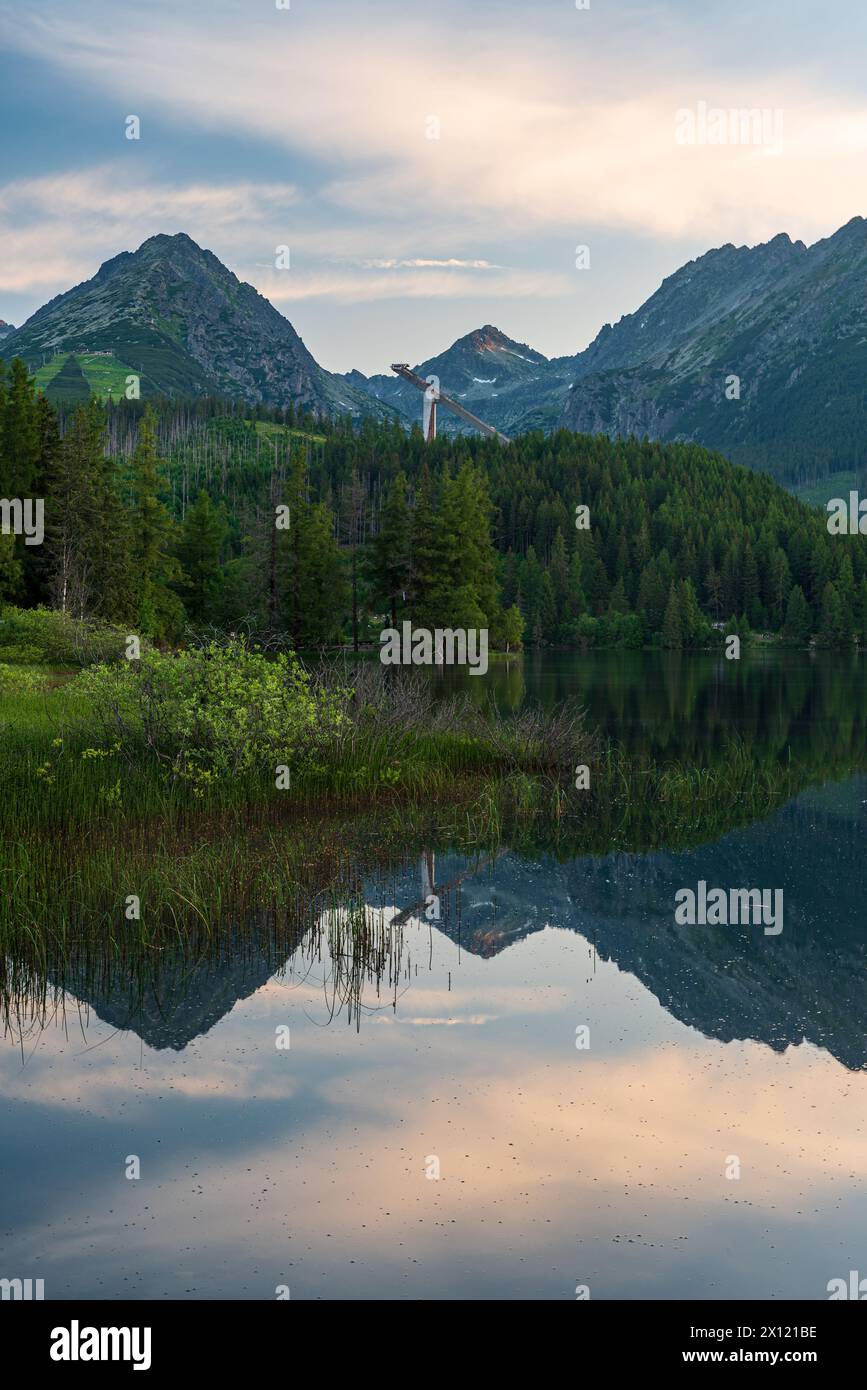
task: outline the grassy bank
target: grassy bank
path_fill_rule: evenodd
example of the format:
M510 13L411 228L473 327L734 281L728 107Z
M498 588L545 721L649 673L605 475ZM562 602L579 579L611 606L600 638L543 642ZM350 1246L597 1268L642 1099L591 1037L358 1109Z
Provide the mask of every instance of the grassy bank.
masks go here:
M263 663L234 648L204 654L177 686L173 659L160 658L140 672L119 666L77 674L31 666L0 667L0 727L3 739L6 793L0 805L0 831L8 838L39 831L88 829L106 820L113 828L159 819L169 827L229 809L279 813L287 806L369 806L373 801L444 796L462 783L523 773L560 781L576 763L598 759L598 746L579 713L545 716L531 711L508 719L461 698L439 703L421 675L388 680L378 665L364 665L350 673L338 663L308 675L288 667L289 693L278 669L269 665L262 686Z
M262 654L238 643L202 647L181 656L144 652L139 662L97 660L80 668L21 662L0 665L0 717L5 793L0 803L0 945L20 960L79 951L98 941L119 958L192 934L215 934L264 912L296 925L320 901L344 902L357 891L360 865L394 863L427 847L493 854L505 847L529 857L682 849L701 844L768 814L807 785L867 766L859 741L804 751L797 757L757 754L743 742L729 741L708 766L632 757L601 739L575 709L505 715L462 697L440 700L422 675L336 661L308 672L288 654ZM128 916L128 898L138 898L140 913Z

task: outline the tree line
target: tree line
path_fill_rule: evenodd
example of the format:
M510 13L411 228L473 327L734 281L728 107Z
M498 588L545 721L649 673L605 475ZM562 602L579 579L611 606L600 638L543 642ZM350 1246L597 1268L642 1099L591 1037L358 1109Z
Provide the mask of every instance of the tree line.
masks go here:
M375 640L383 623L489 628L494 648L532 644L690 647L714 641L714 629L778 632L786 642L844 646L867 640L867 554L861 537L829 536L824 517L758 475L694 444L663 444L560 433L524 435L508 447L467 435L426 442L397 422L326 420L299 410L252 409L217 400L98 403L58 411L37 391L23 363L0 370L0 497L45 498L45 543L28 548L20 537L0 536L0 597L28 607L44 603L82 617L96 616L159 640L178 641L187 626L230 628L244 622L303 647Z

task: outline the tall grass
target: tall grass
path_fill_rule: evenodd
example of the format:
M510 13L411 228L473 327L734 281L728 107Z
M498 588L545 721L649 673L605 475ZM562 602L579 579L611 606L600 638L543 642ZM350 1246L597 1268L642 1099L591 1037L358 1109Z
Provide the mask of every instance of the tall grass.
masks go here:
M436 702L424 681L389 681L375 665L344 689L346 719L317 762L303 767L286 792L275 788L272 769L224 783L203 795L163 778L158 762L91 745L90 711L77 683L44 672L12 692L0 686L0 735L4 793L0 801L0 949L33 962L95 946L116 960L160 950L167 941L218 938L229 924L262 912L297 914L305 894L333 893L341 903L357 878L356 865L429 847L494 852L504 846L533 857L692 847L767 814L812 781L854 770L850 753L832 767L826 761L757 759L745 743L732 740L712 767L635 760L595 737L575 711L505 717L462 701ZM573 771L579 763L589 767L589 789L576 790ZM323 670L315 680L335 686L335 671ZM141 916L129 916L128 898L140 899Z

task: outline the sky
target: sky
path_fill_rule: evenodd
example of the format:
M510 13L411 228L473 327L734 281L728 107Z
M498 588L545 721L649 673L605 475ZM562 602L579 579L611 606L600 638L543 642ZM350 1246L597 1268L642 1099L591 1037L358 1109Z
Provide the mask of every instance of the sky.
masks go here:
M323 367L377 372L397 360L420 362L487 322L551 357L585 348L603 324L632 311L683 263L724 242L753 245L782 232L810 244L867 210L867 89L863 76L867 8L858 0L735 0L713 7L686 0L517 0L446 0L415 7L389 0L39 0L0 0L0 318L18 325L51 297L92 276L103 261L157 233L187 232L285 313ZM700 111L767 113L748 139L738 118L718 120L712 140ZM127 139L131 115L140 119L140 139Z

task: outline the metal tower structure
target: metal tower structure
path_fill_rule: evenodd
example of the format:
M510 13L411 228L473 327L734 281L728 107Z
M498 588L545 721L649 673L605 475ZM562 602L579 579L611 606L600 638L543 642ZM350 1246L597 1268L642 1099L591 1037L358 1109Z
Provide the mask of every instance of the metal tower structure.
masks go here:
M391 370L424 393L423 412L423 430L425 439L428 443L436 437L436 413L438 404L443 405L485 435L497 438L501 444L509 444L511 440L494 427L486 423L473 414L458 402L441 391L436 380L426 380L410 369L409 365L405 363L392 364Z

